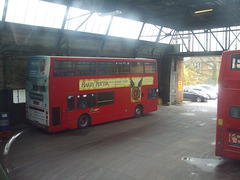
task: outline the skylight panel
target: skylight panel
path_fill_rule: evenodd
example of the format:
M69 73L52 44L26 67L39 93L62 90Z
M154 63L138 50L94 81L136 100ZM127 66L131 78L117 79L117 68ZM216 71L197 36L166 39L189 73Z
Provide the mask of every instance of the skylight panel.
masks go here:
M141 28L143 24L142 22L136 21L131 20L118 17L114 17L112 23L111 27L108 35L113 36L127 38L133 39L137 39L141 30Z
M173 30L169 28L163 27L161 33L159 41L159 43L162 43L169 44L172 38L172 36Z
M159 28L157 26L150 24L146 23L144 26L140 39L141 40L149 41L154 42L155 42L159 33Z
M65 29L71 30L75 30L74 31L79 29L79 25L80 27L87 19L91 14L90 11L77 8L71 7L69 10L68 17L66 22Z
M75 8L71 7L69 11L69 12L67 20L65 27L65 29L77 31L93 33L100 34L106 34L107 29L111 18L111 16L101 16L97 13L91 13L90 11L82 9Z
M112 16L100 16L96 13L94 13L85 24L82 28L78 29L81 31L92 33L101 34L106 34L107 30L111 17Z
M64 15L66 10L66 6L47 2L38 0L9 0L7 13L6 17L6 21L9 22L24 24L40 26L56 28L61 28L64 17Z
M2 21L2 17L4 8L5 0L0 0L0 21Z

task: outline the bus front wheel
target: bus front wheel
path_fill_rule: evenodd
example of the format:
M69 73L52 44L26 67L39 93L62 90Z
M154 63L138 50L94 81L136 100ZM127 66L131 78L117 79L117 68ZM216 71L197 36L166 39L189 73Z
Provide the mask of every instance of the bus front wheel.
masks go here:
M78 128L83 129L83 128L87 128L90 124L90 122L91 120L89 115L85 114L84 114L80 116L78 122Z
M134 117L138 118L139 117L143 114L143 107L139 105L135 108L135 110Z

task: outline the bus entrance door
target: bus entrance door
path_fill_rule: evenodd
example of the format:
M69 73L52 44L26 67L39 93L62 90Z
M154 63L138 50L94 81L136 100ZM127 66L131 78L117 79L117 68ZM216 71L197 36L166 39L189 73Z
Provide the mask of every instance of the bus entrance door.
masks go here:
M76 109L75 104L75 95L68 95L64 97L62 101L62 123L65 123L70 122L76 120L74 119L75 115L75 107Z

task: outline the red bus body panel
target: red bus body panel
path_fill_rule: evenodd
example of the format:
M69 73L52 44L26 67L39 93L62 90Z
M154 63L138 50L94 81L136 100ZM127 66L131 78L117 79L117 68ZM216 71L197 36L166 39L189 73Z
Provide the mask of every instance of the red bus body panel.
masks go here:
M223 52L222 57L221 65L219 75L218 102L217 113L216 136L216 143L215 154L222 157L240 160L240 119L238 118L231 117L230 112L230 108L233 106L240 106L240 70L231 70L231 60L232 54L239 54L240 50L237 51L231 51ZM237 139L233 141L232 137L236 137Z
M70 60L105 61L134 61L134 59L97 58L71 57L51 57L50 73L49 80L49 101L50 121L49 132L53 132L60 131L68 129L74 129L78 128L78 118L83 114L89 114L91 118L91 124L93 125L111 121L116 120L122 119L134 116L134 112L136 105L141 104L144 108L144 113L152 112L157 110L157 99L149 100L147 99L148 93L148 88L158 88L158 83L157 72L153 74L143 74L111 75L82 76L62 77L53 77L53 64L54 60ZM141 87L141 102L137 102L131 103L131 87L110 88L106 89L92 90L87 90L79 91L79 80L90 79L120 78L139 77L145 77L149 76L153 77L153 85L146 85ZM115 94L114 99L114 104L110 105L95 107L94 110L92 108L78 109L77 108L73 111L67 111L67 96L72 95L76 96L79 94L86 94L100 92L106 92L108 91L114 91ZM52 120L53 108L60 108L60 124L52 127ZM149 60L149 62L156 62L156 60ZM77 106L75 101L75 107Z

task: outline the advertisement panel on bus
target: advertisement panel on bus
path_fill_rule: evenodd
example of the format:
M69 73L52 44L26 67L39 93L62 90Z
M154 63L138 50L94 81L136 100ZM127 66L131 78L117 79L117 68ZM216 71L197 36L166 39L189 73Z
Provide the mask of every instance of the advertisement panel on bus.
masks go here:
M48 117L49 109L49 81L48 81L50 66L50 59L49 57L41 56L37 56L33 57L29 57L27 64L26 83L26 118L31 121L35 122L41 125L48 126L49 124L49 115Z

